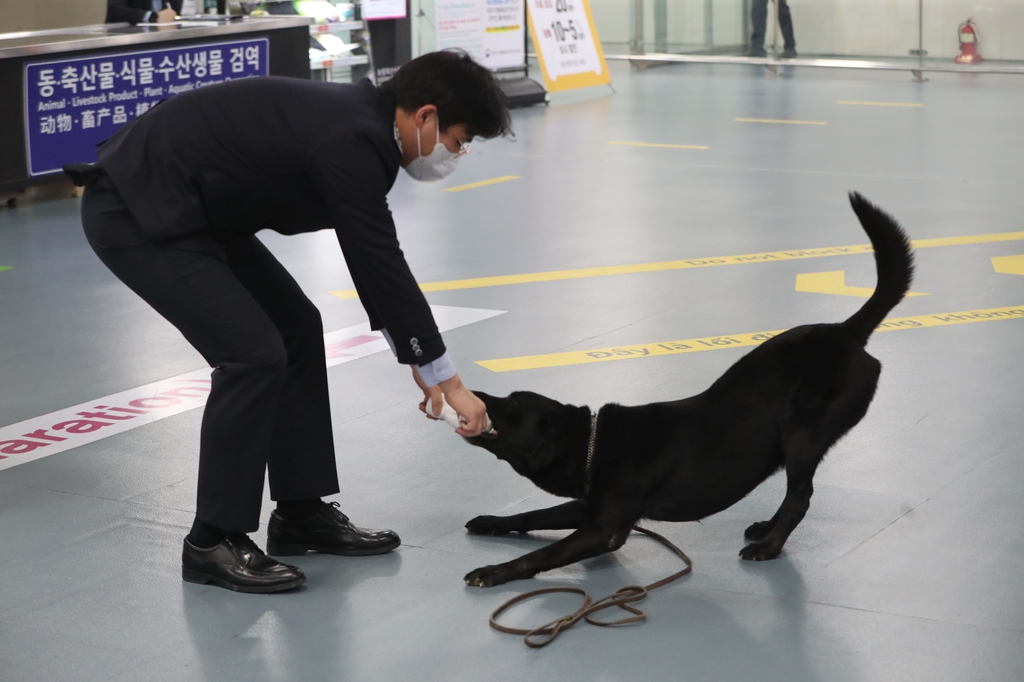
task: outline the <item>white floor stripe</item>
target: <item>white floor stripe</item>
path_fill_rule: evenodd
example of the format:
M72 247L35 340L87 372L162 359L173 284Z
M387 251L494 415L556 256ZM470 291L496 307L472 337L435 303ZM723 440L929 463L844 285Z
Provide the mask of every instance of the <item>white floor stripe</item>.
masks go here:
M0 428L0 471L71 449L203 406L210 389L210 368L205 368L131 389ZM371 331L368 321L324 335L328 368L390 349L381 333ZM505 311L443 306L431 306L438 328L442 332L482 321L501 314Z

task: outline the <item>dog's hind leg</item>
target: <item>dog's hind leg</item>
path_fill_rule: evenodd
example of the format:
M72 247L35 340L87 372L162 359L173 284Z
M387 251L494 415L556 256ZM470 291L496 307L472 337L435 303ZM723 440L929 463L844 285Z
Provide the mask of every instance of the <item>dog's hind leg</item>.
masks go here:
M765 531L761 538L743 548L739 556L745 560L761 561L777 558L787 539L806 514L813 491L813 477L818 464L834 440L823 445L811 437L805 430L790 437L784 447L786 451L787 492L783 503L771 520L755 524L746 530L745 535L752 540L751 533Z
M779 519L781 509L769 520L765 521L757 522L749 526L744 532L744 537L749 540L754 541L763 540L771 531L776 525Z
M527 532L535 530L549 530L578 529L587 516L587 504L582 500L574 500L549 508L502 517L498 516L479 516L469 521L465 526L471 534L486 535L502 535L512 532Z
M881 366L877 361L865 352L860 351L849 360L844 374L831 376L801 396L802 402L783 427L781 437L784 464L787 477L787 494L780 508L771 520L753 525L746 530L747 539L758 540L740 550L740 557L746 560L766 560L776 558L790 535L806 514L813 491L813 477L817 467L829 449L864 417L873 398ZM838 383L844 388L835 397L828 399L819 397L831 393L829 383Z

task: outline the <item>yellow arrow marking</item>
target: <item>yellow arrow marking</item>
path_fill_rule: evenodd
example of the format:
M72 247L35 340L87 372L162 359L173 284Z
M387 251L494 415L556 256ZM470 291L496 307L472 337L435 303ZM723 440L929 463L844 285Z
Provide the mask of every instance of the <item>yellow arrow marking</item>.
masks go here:
M735 118L735 122L765 123L778 124L818 125L827 125L827 122L815 121L790 120L774 119L747 118Z
M705 150L709 149L709 146L689 145L678 144L656 143L632 142L620 141L610 141L606 144L612 145L644 147L663 148L682 149Z
M874 293L874 288L850 286L845 284L845 270L802 274L797 274L795 290L799 292L826 294L868 298ZM907 296L920 296L929 294L915 292L908 292Z
M994 257L991 259L995 272L1005 274L1024 275L1024 255L1014 255L1010 256Z
M869 253L873 252L869 244L758 253L697 259L667 261L627 265L605 266L567 270L453 280L420 284L423 292L446 291L607 276L733 265ZM1024 231L912 240L911 244L916 249L1024 240ZM335 290L327 292L341 299L358 299L356 290Z
M503 176L496 178L490 179L453 187L447 188L442 191L446 192L458 192L470 189L482 187L519 179L519 176Z
M475 363L494 372L501 372L644 358L723 349L756 346L779 334L784 330L691 339L587 350L479 361ZM885 319L877 328L877 332L1012 319L1024 319L1024 305L1012 307L984 309Z

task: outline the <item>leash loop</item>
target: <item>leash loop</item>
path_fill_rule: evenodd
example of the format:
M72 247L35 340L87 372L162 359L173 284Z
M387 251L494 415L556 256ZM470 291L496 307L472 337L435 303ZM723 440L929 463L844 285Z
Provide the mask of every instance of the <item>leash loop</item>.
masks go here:
M671 583L692 571L692 562L687 555L665 537L652 531L634 525L633 530L651 537L669 549L681 559L685 566L682 570L667 577L645 586L635 585L621 587L611 594L594 602L588 592L578 587L550 587L525 592L505 602L492 613L489 620L490 626L497 631L523 636L525 645L531 648L541 648L551 643L563 632L583 620L592 625L603 627L615 627L646 622L646 613L632 605L645 599L650 591ZM583 596L583 604L576 611L533 629L513 628L498 623L498 617L512 607L532 599L555 593L577 594ZM613 621L605 621L592 617L597 613L615 607L632 614Z
M532 648L540 648L554 640L562 630L572 626L589 611L592 601L590 596L584 589L572 587L550 587L523 593L507 601L495 610L492 614L489 621L492 628L501 632L512 634L523 635L526 645ZM578 610L539 627L531 629L512 628L498 623L497 618L503 613L516 605L534 598L554 593L562 593L579 594L584 598L584 602Z

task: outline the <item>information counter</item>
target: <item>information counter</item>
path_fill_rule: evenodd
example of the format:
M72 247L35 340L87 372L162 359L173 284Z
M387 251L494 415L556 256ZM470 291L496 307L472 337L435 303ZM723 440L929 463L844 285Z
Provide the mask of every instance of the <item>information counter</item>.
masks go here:
M95 146L166 98L187 91L238 78L272 75L310 78L309 44L311 18L275 16L177 22L173 24L149 25L112 24L46 31L0 34L0 193L15 191L61 178L62 164L95 161Z

